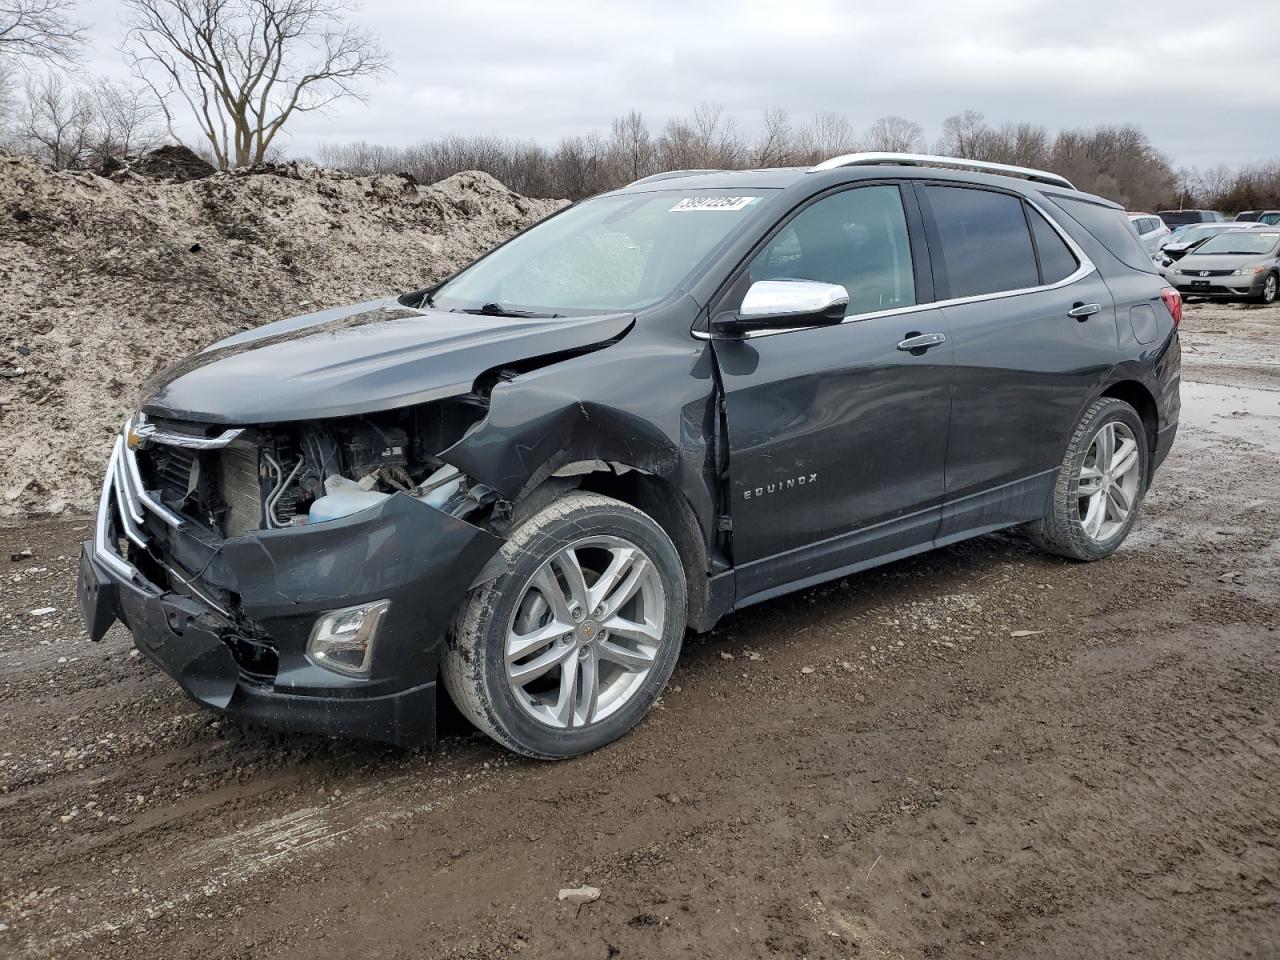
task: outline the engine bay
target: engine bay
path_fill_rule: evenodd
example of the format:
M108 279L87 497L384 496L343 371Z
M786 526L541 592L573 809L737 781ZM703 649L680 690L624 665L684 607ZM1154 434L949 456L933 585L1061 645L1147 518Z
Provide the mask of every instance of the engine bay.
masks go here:
M472 482L438 456L483 418L488 408L485 395L469 394L415 407L347 418L246 428L228 444L212 449L152 442L138 452L138 462L149 487L156 489L167 506L221 538L237 537L253 531L289 528L330 521L368 508L397 492L414 497L457 517L470 517L492 507L501 499L488 486ZM214 430L196 424L151 420L162 433L197 438Z

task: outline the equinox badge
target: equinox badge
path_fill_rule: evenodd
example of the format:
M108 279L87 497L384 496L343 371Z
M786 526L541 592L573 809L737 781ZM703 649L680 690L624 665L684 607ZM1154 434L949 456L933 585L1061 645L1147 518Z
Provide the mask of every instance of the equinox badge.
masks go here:
M794 477L743 490L743 500L757 499L763 496L789 489L815 484L819 475L815 472Z

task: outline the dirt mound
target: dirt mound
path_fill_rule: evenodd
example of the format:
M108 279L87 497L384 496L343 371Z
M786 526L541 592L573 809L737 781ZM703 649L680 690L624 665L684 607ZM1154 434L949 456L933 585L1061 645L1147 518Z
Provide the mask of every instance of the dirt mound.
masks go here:
M294 164L252 173L221 173L181 183L128 177L119 182L89 173L51 173L27 159L0 155L0 427L5 437L0 469L0 517L91 510L112 435L135 405L137 387L161 367L211 342L238 331L308 310L414 289L446 275L508 235L553 211L560 203L523 198L482 172L465 172L425 188L401 176L360 177Z
M213 175L217 169L184 145L166 145L138 156L111 160L97 171L100 175L119 180L131 175L160 180L172 180L182 182L204 178Z

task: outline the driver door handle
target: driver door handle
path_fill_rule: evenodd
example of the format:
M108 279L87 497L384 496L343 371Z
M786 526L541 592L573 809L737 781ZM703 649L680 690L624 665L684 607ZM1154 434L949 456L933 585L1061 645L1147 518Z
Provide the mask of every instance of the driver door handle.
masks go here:
M1084 303L1076 302L1068 312L1068 316L1083 321L1092 316L1101 312L1101 306L1096 303Z
M897 343L897 349L901 351L922 351L945 342L946 338L944 333L914 333Z

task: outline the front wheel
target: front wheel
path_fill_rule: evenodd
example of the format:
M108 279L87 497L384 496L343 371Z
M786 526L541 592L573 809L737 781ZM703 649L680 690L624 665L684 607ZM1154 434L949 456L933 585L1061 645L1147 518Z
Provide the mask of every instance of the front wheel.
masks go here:
M451 630L444 662L443 680L457 706L478 728L509 749L537 758L558 759L585 753L622 736L646 714L666 686L678 657L686 623L686 587L681 561L669 537L649 516L624 502L580 491L557 500L521 524L502 549L505 572L471 592Z
M1268 274L1264 282L1262 290L1258 298L1260 303L1268 305L1275 303L1280 294L1280 276L1273 272Z
M1065 455L1057 473L1050 510L1044 518L1027 525L1026 530L1034 543L1051 553L1077 560L1098 560L1116 552L1134 524L1145 489L1149 454L1148 440L1143 422L1131 405L1114 398L1101 398L1090 405L1074 430Z

